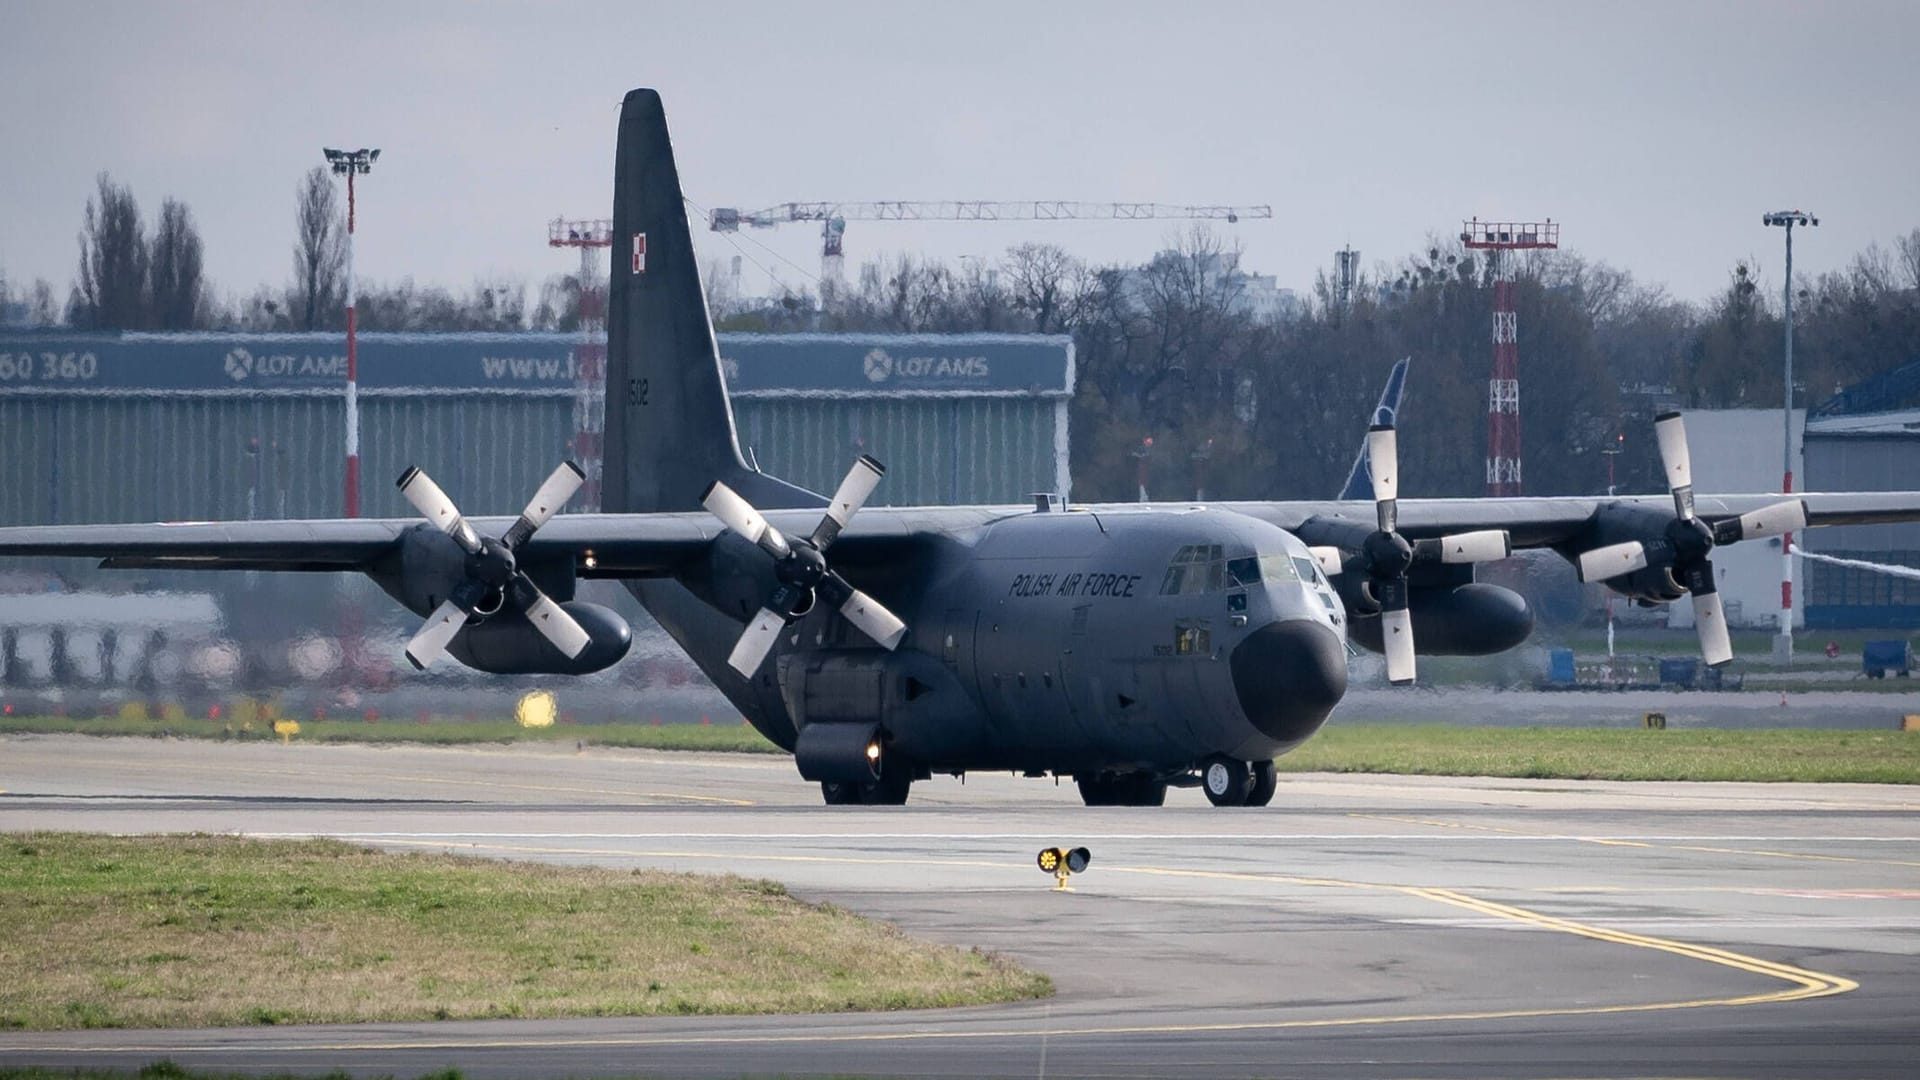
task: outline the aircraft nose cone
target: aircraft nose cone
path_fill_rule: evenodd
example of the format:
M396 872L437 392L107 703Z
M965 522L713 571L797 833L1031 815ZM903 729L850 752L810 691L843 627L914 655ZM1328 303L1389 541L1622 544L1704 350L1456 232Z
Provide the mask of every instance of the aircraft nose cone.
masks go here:
M1344 647L1338 635L1323 624L1302 618L1271 623L1245 638L1230 654L1230 670L1236 694L1249 721L1267 737L1294 744L1313 734L1345 693L1348 677Z

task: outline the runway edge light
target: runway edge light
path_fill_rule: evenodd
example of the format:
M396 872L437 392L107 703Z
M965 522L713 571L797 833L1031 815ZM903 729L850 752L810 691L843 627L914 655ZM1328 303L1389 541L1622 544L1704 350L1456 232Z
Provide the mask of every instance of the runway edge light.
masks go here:
M1036 858L1036 864L1040 870L1053 876L1056 881L1055 890L1068 890L1067 881L1071 874L1082 872L1090 865L1091 853L1085 846L1069 849L1058 847L1051 847L1040 850Z

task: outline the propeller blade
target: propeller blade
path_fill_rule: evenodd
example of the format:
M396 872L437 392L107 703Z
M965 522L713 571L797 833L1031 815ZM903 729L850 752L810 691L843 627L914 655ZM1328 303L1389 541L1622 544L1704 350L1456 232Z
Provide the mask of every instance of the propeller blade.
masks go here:
M566 461L559 466L536 491L526 508L501 538L508 550L517 550L534 532L545 524L584 483L584 471L572 461Z
M1330 577L1343 572L1344 556L1340 548L1331 546L1314 546L1309 548L1309 553L1318 565L1323 575Z
M857 589L852 589L847 599L839 607L840 614L877 643L889 650L895 650L907 633L907 625L877 601Z
M765 660L786 624L784 618L778 613L763 607L742 633L728 659L729 666L744 677L751 679Z
M450 598L438 607L409 642L405 650L406 657L417 670L424 670L445 655L447 646L466 624L468 613L457 600Z
M738 534L760 546L776 559L783 559L792 551L784 536L770 525L747 501L721 482L715 481L702 497L702 505Z
M1383 642L1387 664L1388 677L1391 684L1398 686L1410 685L1415 681L1416 671L1415 650L1410 611L1404 607L1396 609L1384 609L1381 614Z
M856 461L834 495L821 522L812 535L811 542L815 548L824 552L828 548L855 513L861 508L883 478L885 467L874 458L863 454Z
M1441 562L1451 564L1491 562L1506 558L1511 554L1510 535L1504 530L1482 530L1440 537L1438 543L1440 547L1439 558Z
M1368 432L1369 469L1371 476L1379 530L1383 532L1393 532L1397 522L1397 433L1391 425L1374 425Z
M1741 515L1737 518L1719 523L1715 530L1715 543L1729 543L1741 540L1774 536L1805 529L1807 521L1806 505L1802 500L1787 500Z
M1600 581L1630 573L1644 568L1649 565L1646 545L1639 541L1629 541L1589 550L1580 554L1578 562L1580 579L1584 582Z
M590 636L566 610L547 596L523 572L518 574L515 583L516 598L522 598L521 609L537 631L569 659L577 658L591 642Z
M403 496L426 520L449 535L469 554L477 553L482 549L478 537L464 519L451 499L417 466L411 466L398 478L397 485Z
M1689 450L1682 415L1677 412L1667 412L1656 417L1655 427L1658 449L1675 503L1676 512L1682 520L1691 520L1694 515L1694 502Z
M1729 632L1725 621L1723 605L1717 591L1693 592L1691 597L1696 627L1704 660L1708 666L1715 667L1731 662L1733 655Z

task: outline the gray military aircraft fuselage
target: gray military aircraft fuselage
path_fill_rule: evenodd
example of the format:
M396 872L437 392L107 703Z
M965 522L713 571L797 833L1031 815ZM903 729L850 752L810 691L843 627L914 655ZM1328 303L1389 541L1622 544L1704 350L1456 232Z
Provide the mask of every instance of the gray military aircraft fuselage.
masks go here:
M41 526L0 529L0 556L98 556L106 567L364 573L425 621L406 652L422 668L448 655L483 672L580 674L605 669L626 656L632 631L614 611L574 598L580 579L619 579L753 725L788 751L829 802L902 803L916 778L986 769L1073 777L1088 804L1159 804L1169 784L1199 783L1217 806L1265 804L1274 794L1273 758L1312 736L1347 689L1346 642L1384 653L1389 682L1412 682L1416 652L1479 655L1514 647L1531 631L1531 613L1516 592L1474 580L1474 566L1521 548L1550 548L1617 592L1650 604L1690 597L1708 662L1732 657L1709 555L1716 546L1808 527L1920 520L1920 492L1695 498L1681 418L1663 415L1656 424L1670 494L1613 498L1399 500L1393 377L1342 500L1076 507L1046 496L1031 506L867 508L885 468L863 456L831 497L797 488L746 464L738 446L661 102L652 90L634 90L622 110L615 172L601 514L555 515L586 478L571 462L555 470L516 519L468 519L421 469L400 476L400 492L425 519L261 521L217 524Z
M1317 731L1346 689L1343 607L1304 542L1273 525L1221 509L1110 508L1064 510L1043 498L1038 509L940 535L888 568L838 559L913 628L902 648L885 651L832 611L817 610L788 626L744 706L795 751L802 775L829 784L828 795L892 802L905 796L902 775L989 769L1076 775L1091 802L1155 802L1196 764L1219 766L1222 795L1240 803L1272 796L1271 761ZM697 594L717 609L748 615L771 588L759 575L721 574ZM713 562L752 566L758 553L730 532L715 545Z

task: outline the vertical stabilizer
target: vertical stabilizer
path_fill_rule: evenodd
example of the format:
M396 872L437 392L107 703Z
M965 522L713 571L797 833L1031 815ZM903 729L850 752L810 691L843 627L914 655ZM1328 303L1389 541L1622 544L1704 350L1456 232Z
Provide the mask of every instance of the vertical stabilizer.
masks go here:
M661 99L654 89L636 89L624 98L618 132L610 274L602 505L607 512L695 511L708 484L720 479L762 509L824 504L824 499L749 470L742 460L702 287Z
M1369 425L1395 425L1400 408L1406 372L1410 361L1408 356L1397 362L1391 370L1378 402L1369 420ZM1367 436L1364 429L1359 451L1338 499L1372 501L1374 497Z

